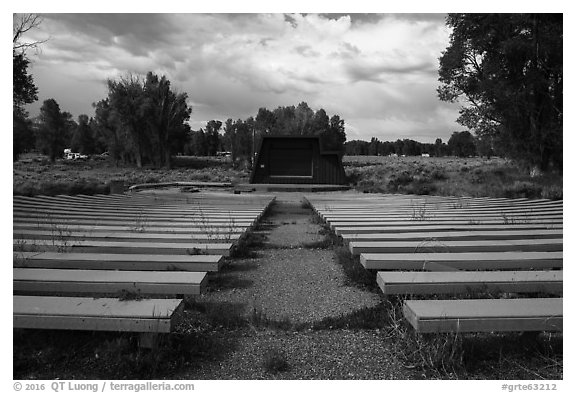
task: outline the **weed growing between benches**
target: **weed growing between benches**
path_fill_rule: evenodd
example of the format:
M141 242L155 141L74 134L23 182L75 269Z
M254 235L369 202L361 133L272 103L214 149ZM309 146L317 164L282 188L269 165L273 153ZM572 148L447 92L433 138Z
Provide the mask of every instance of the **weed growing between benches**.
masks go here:
M346 277L346 284L380 293L376 282L376 273L366 269L360 264L360 257L352 255L349 249L343 245L335 249L335 260L342 268Z
M212 332L190 328L184 323L178 327L177 331L165 336L161 336L156 346L152 349L138 348L138 335L112 332L62 331L42 331L14 330L13 371L13 379L52 379L56 377L63 379L158 379L168 378L189 367L199 367L203 362L223 359L237 346L233 337L216 337Z
M422 378L461 379L562 379L562 334L541 333L529 334L512 332L506 333L465 333L417 334L404 319L402 312L402 304L406 297L395 297L383 298L389 312L388 323L386 327L388 337L396 343L401 360L405 367L417 371Z

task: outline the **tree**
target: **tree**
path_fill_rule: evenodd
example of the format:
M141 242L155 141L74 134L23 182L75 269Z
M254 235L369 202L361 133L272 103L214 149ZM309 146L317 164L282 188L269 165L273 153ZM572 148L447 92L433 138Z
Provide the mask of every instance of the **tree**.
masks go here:
M330 126L329 117L324 109L321 108L315 112L311 120L310 131L311 135L315 135L319 136L327 130L328 130Z
M337 151L343 154L344 150L344 144L346 141L346 137L344 121L337 115L333 115L330 119L328 128L324 132L320 134L322 143L325 150Z
M124 163L130 162L128 158L129 153L128 149L130 144L129 140L130 138L126 130L120 126L120 123L110 105L110 100L106 98L94 104L95 112L94 122L93 126L96 143L102 150L107 150L117 166L120 161Z
M54 162L56 158L62 156L64 148L66 148L70 139L69 136L71 115L66 112L61 112L58 103L53 99L49 99L44 101L40 111L40 127L36 138L38 146L44 153L48 155L51 161Z
M33 14L19 14L15 13L13 16L13 52L20 54L24 54L29 49L36 49L41 44L48 40L30 41L25 42L21 41L22 36L27 32L38 27L42 23L43 19L39 15Z
M138 168L142 168L145 150L150 148L150 138L146 135L147 125L145 114L147 102L144 93L144 89L143 82L139 76L129 75L125 77L121 77L119 81L108 80L108 99L112 117L119 127L126 131L127 138L129 143L128 150L133 156Z
M219 150L220 144L220 138L219 131L222 125L221 121L214 120L210 120L207 124L205 133L206 137L207 151L207 155L211 156L215 156L217 151Z
M461 157L466 157L475 155L476 153L475 139L471 133L467 131L463 131L461 132L453 132L448 142L448 146L451 150L452 154Z
M302 102L295 108L295 113L296 133L299 135L309 135L311 132L311 120L314 115L314 111L310 108L306 102Z
M187 93L175 94L170 88L170 82L165 76L159 77L151 72L147 73L143 88L143 93L145 100L143 103L143 115L146 119L152 141L152 150L157 166L163 166L170 167L170 163L171 151L174 145L169 140L181 139L186 132L184 125L185 121L189 120L192 109L187 106Z
M190 147L189 151L196 156L208 156L208 148L206 139L206 135L203 129L196 131L190 131Z
M464 97L468 104L461 109L459 122L473 130L480 136L487 134L498 139L505 147L508 156L544 170L552 163L556 168L562 169L563 39L562 14L450 14L445 21L452 30L449 46L440 58L439 79L442 84L438 89L439 99L453 103Z
M35 138L31 120L24 116L18 116L14 111L13 122L13 161L17 160L20 154L28 151L34 147L35 143Z
M95 141L92 134L92 130L88 123L89 123L89 119L87 115L83 114L78 116L78 125L74 130L70 146L73 151L88 155L90 154L94 154L95 148Z
M35 48L44 41L28 42L21 42L22 35L30 30L37 27L41 22L41 18L33 14L13 14L13 160L16 161L20 153L29 149L34 145L34 138L28 117L28 113L24 110L24 105L32 103L38 99L37 94L38 90L34 83L32 75L28 74L28 66L30 63L25 53L28 48Z
M225 145L225 149L231 153L231 158L234 167L236 161L238 150L236 131L236 125L233 120L230 118L226 120L224 127L224 136L223 141Z
M13 107L22 110L23 105L31 103L37 100L37 88L34 83L32 75L27 74L27 68L29 64L29 60L24 55L13 52Z

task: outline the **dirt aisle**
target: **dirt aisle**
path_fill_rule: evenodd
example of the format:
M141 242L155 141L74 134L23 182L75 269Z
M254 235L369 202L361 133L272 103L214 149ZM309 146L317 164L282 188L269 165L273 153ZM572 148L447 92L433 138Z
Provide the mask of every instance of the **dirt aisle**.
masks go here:
M279 194L274 206L262 223L260 233L266 235L266 239L256 251L257 257L236 259L216 275L207 292L198 301L213 304L211 328L202 333L202 351L207 356L197 359L192 367L176 378L189 379L405 379L414 377L401 364L396 353L396 342L385 329L356 329L332 328L332 322L365 308L377 307L381 300L376 293L346 285L344 273L335 260L335 250L310 248L306 244L320 241L324 238L318 232L322 227L315 223L313 211L302 206L300 194ZM242 325L234 328L234 320L244 318L251 321L255 314L273 323ZM276 365L286 366L281 372L270 371ZM321 329L309 328L317 322L324 322ZM309 327L294 329L299 323ZM218 321L223 324L217 329Z
M271 210L261 226L266 237L262 246L257 249L255 258L236 259L219 273L213 291L205 295L205 299L216 302L231 302L243 309L245 314L257 311L274 320L288 320L293 323L312 322L328 317L335 317L347 314L364 307L373 307L380 301L377 294L361 290L357 288L345 285L345 278L341 268L335 261L336 256L333 249L314 248L314 243L319 242L325 237L319 233L321 226L315 223L313 211L302 206L302 197L297 194L280 194Z

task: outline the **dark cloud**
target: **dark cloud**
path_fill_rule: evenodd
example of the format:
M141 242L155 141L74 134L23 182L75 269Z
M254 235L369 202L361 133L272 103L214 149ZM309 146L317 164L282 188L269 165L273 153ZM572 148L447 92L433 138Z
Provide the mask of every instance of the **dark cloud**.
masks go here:
M373 24L378 23L385 19L391 19L402 20L410 22L423 22L444 23L446 15L445 13L352 13L348 14L344 13L321 13L320 16L330 19L336 20L342 17L349 16L353 24Z
M386 17L386 14L372 13L322 13L320 16L330 19L336 20L342 17L350 17L352 23L376 23Z
M419 63L402 65L396 64L389 64L385 63L379 64L367 64L359 62L348 62L346 69L348 74L352 81L364 81L385 82L388 76L397 76L403 74L407 75L420 73L431 74L437 74L437 69L435 65L428 61L424 61Z
M444 24L447 14L443 13L398 13L396 14L386 14L387 17L393 18L410 22L426 22L439 23Z
M45 18L59 23L70 32L84 35L100 45L109 47L113 46L122 48L128 52L138 56L146 55L150 48L174 44L174 36L183 30L172 21L169 14L45 14Z

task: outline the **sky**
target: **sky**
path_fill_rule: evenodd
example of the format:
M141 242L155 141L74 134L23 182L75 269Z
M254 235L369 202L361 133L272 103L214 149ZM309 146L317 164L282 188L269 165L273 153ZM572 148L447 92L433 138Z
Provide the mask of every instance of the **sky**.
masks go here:
M324 109L329 116L337 114L345 121L347 140L377 138L381 140L412 139L432 143L438 136L446 142L452 132L464 130L456 121L459 105L442 102L437 98L438 76L438 58L448 45L450 32L444 22L445 14L260 14L155 14L68 14L48 13L38 28L27 33L26 40L46 40L38 51L29 53L30 71L39 90L39 100L28 107L31 116L37 115L44 99L54 98L62 109L76 116L81 114L94 115L92 104L107 96L106 80L132 74L144 74L150 71L167 76L176 92L187 92L193 110L190 121L192 129L203 128L208 120L244 119L256 115L260 107L271 109L306 102L313 110Z

